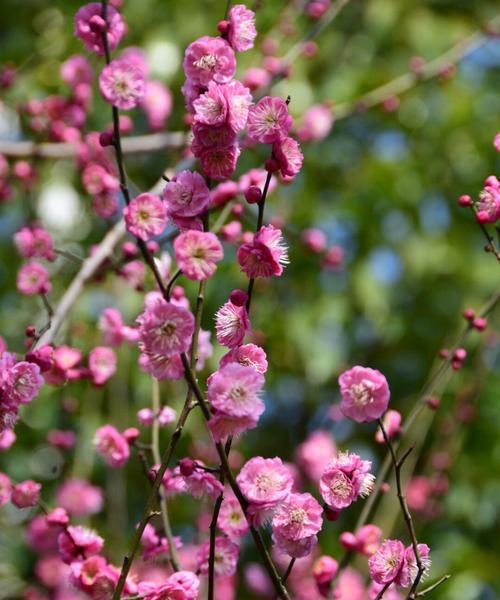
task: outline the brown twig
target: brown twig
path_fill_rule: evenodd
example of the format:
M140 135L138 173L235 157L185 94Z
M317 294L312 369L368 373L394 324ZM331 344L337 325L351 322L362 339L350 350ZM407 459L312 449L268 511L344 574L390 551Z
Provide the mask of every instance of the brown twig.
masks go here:
M437 581L433 584L417 593L416 596L418 598L422 597L433 591L442 584L449 580L451 577L450 573L442 577Z

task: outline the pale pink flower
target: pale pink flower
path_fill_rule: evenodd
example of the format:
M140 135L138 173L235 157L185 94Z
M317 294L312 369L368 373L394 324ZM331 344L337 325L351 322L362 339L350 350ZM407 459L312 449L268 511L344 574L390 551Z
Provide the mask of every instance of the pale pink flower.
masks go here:
M236 61L234 52L226 40L218 37L203 36L190 44L186 49L183 64L183 68L187 78L195 83L206 87L211 80L217 83L228 83L232 78L236 69Z
M405 549L403 565L395 580L395 583L403 587L408 587L412 584L416 577L418 572L418 567L413 546L410 545ZM423 575L426 574L430 567L431 561L429 556L430 548L425 544L417 544L417 548L420 560L424 570Z
M182 307L158 298L146 307L146 311L138 317L140 341L143 345L143 351L155 354L161 354L168 356L185 352L189 349L194 328L194 318L191 312Z
M223 147L217 147L206 148L200 153L199 158L202 169L211 179L220 180L226 179L232 175L235 170L240 151L239 147L235 143L234 145Z
M220 481L211 473L199 468L195 468L190 475L184 477L185 487L184 491L192 495L197 498L208 496L213 502L223 492L224 487ZM177 467L174 471L174 475L181 473ZM197 461L197 465L202 466L204 465L201 461Z
M54 249L52 237L46 230L38 225L23 226L19 231L14 234L14 242L19 253L24 258L38 257L50 260L54 259Z
M92 82L93 74L92 68L89 61L86 56L80 54L76 54L71 56L62 63L60 70L61 78L65 83L71 87L75 87L79 84L89 84Z
M242 510L238 500L234 497L226 495L223 500L221 506L217 523L219 529L229 537L229 538L234 539L245 535L249 530L248 522Z
M359 497L363 497L369 495L373 489L374 477L370 472L372 462L363 460L356 454L345 452L340 452L337 457L330 462L326 467L320 479L319 486L321 495L326 504L337 511L347 507Z
M123 212L128 231L133 235L145 241L149 240L153 236L161 234L167 225L167 215L165 205L159 197L150 193L143 193L132 199L128 205L124 207Z
M245 5L241 4L237 4L232 7L229 13L229 23L228 40L233 49L238 52L242 52L251 49L254 44L254 40L257 34L255 23L255 13L251 10L247 9Z
M274 142L273 147L273 156L278 163L282 176L286 178L294 177L301 169L304 158L297 141L290 137L286 137Z
M260 347L254 344L250 343L235 347L221 358L220 363L221 367L231 362L235 362L245 366L250 366L262 374L266 373L268 366L267 357L265 351ZM332 457L330 453L329 458Z
M301 141L318 141L327 137L332 129L334 121L332 109L331 107L324 104L317 104L310 107L303 115L301 125L298 127L297 134Z
M102 6L100 2L94 2L85 5L78 10L75 16L75 27L74 32L76 36L83 40L86 50L104 55L104 46L102 32L106 24L102 18ZM110 50L114 49L118 44L127 31L126 25L121 15L114 7L108 5L107 16L107 28L106 33Z
M250 323L245 305L238 306L229 301L220 307L215 316L216 322L216 336L219 343L230 348L235 348L241 344L246 334L251 331Z
M236 363L230 363L212 374L208 381L207 397L213 408L220 412L233 417L259 417L264 410L264 405L259 396L264 384L264 376L252 368L240 365Z
M102 385L112 377L116 373L117 358L115 352L109 347L100 346L93 348L89 354L88 363L92 382L96 385Z
M99 76L99 89L103 98L108 102L117 108L125 110L130 109L138 105L143 99L145 92L145 81L143 72L131 61L122 59L115 59L103 68Z
M259 456L253 458L246 462L237 477L237 481L244 495L251 505L263 509L267 509L274 508L286 499L291 492L293 484L293 479L289 470L278 457L272 458L264 458Z
M184 374L184 367L179 353L168 356L161 353L153 353L144 351L139 358L139 364L142 369L150 374L160 381L172 379L181 379Z
M24 508L36 506L39 500L41 487L42 485L32 480L26 480L13 486L10 501L18 508Z
M88 193L94 195L108 194L110 192L116 192L119 188L119 181L112 175L101 165L93 163L89 163L83 171L81 177L83 186Z
M210 194L205 181L199 173L186 170L177 174L166 186L163 194L163 198L167 206L167 211L169 215L175 215L178 217L194 217L203 214L206 210L210 201Z
M315 430L309 434L305 440L298 446L295 452L295 459L297 463L311 480L318 481L323 473L325 468L332 458L337 452L336 446L332 434L324 430Z
M66 510L69 514L77 516L85 516L98 513L102 510L104 502L103 493L101 488L94 486L84 479L76 478L70 478L63 482L57 491L56 498L58 505Z
M321 230L317 228L309 228L302 231L301 236L301 240L307 248L316 253L320 253L325 251L327 247L327 237L325 233Z
M16 434L10 429L5 430L0 432L0 451L4 451L9 449L15 442L17 438Z
M114 467L121 467L126 463L129 457L130 453L129 445L123 435L117 431L115 427L109 424L101 427L96 431L94 442L97 451L104 459L109 466Z
M17 287L18 291L26 295L47 294L51 289L51 284L49 280L49 274L45 266L37 262L33 261L23 265L19 270L17 274Z
M321 555L314 563L312 573L319 591L323 596L327 597L330 590L330 584L338 570L338 562L330 556L326 555Z
M174 241L174 248L177 264L184 274L191 280L201 280L210 278L215 272L217 267L217 263L223 259L223 249L221 244L216 235L211 232L205 232L189 230L178 235Z
M405 548L402 542L398 540L385 540L375 554L370 557L368 561L369 570L371 579L375 582L382 585L394 582L398 577L402 571L405 558Z
M2 506L10 500L12 492L12 484L10 478L4 473L0 472L0 506Z
M238 249L237 254L237 258L242 271L250 278L263 277L269 277L273 275L280 276L283 271L283 267L289 263L287 248L284 243L281 230L276 228L273 225L264 226L256 233L252 242L242 244Z
M397 435L401 429L401 423L402 419L401 415L398 411L394 410L388 410L384 415L382 421L385 431L387 435L390 439ZM381 428L379 427L376 432L375 436L375 440L379 443L384 443L384 437Z
M147 81L144 96L140 104L147 117L150 128L156 131L164 128L167 120L172 111L172 95L168 87L159 81Z
M239 547L227 537L219 536L216 537L215 552L215 573L217 577L228 576L233 575L236 571L237 562L239 557ZM208 563L210 542L208 541L200 546L197 555L198 568L203 575L208 575Z
M381 529L375 525L371 524L367 524L367 525L360 527L355 534L351 532L343 532L340 536L340 541L344 548L348 550L354 550L368 557L374 554L380 546L382 533Z
M58 537L58 546L61 557L64 562L69 563L76 559L87 558L100 552L104 544L104 540L94 531L88 528L81 526L68 526L65 530L60 533Z
M322 518L323 508L310 493L298 494L289 494L287 499L278 506L272 521L273 533L282 538L293 541L298 541L312 536L316 534L321 530L323 521Z
M287 136L292 124L292 118L289 114L287 103L279 97L266 96L250 107L248 117L248 135L253 139L262 143L273 143Z
M390 399L390 393L387 381L383 374L377 370L360 366L356 366L344 372L340 375L338 380L342 397L340 408L344 415L360 423L371 421L380 418L386 410Z
M121 345L125 337L124 325L120 311L115 308L105 308L101 314L98 325L103 337L103 343L106 345L117 347Z

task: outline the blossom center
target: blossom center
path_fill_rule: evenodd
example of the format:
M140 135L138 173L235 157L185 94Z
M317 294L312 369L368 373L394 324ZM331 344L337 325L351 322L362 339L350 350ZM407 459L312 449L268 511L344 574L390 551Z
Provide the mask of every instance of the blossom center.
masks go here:
M194 63L195 66L200 69L209 71L214 70L217 65L217 57L212 54L206 54L196 61Z

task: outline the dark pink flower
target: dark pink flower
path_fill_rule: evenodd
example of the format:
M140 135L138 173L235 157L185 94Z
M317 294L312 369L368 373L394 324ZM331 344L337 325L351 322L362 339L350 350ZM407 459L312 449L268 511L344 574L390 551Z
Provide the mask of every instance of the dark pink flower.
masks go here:
M263 226L256 234L252 242L242 244L239 248L237 254L238 261L242 270L249 278L277 276L282 274L284 265L289 263L287 249L284 243L281 230L271 225Z
M177 174L166 186L163 194L163 198L166 204L169 215L174 215L178 217L194 217L200 215L206 211L210 201L210 196L208 188L204 179L199 173L186 170Z
M18 291L26 295L47 294L51 289L51 284L49 280L49 274L45 266L37 262L33 261L23 265L19 270L17 276L17 287Z
M279 97L266 96L250 107L248 117L248 135L253 139L262 143L273 143L278 141L287 136L292 124L292 117L289 115L287 103Z
M266 354L262 348L254 344L248 343L234 348L220 359L220 365L221 367L231 362L236 362L245 366L250 366L263 374L267 371L268 365Z
M116 373L117 358L115 352L109 347L100 346L92 349L89 355L88 361L89 363L89 369L92 381L96 385L102 385L112 377Z
M104 47L102 33L105 24L102 18L102 6L100 2L93 2L83 6L76 12L74 26L75 24L74 34L82 40L87 50L102 55L104 54ZM107 15L107 28L106 33L110 50L115 48L127 31L126 25L120 13L113 6L108 6Z
M167 224L167 217L165 205L159 197L150 193L142 193L136 197L124 208L123 212L128 231L133 235L145 241L149 240L153 236L161 234L164 230Z
M228 301L218 310L215 316L216 322L216 331L217 341L221 344L233 348L239 346L242 342L246 334L251 331L250 323L245 305L238 306Z
M211 80L217 83L228 83L232 78L236 69L236 61L234 52L226 40L219 37L204 36L191 43L186 49L183 64L183 68L187 78L199 85L207 86Z
M251 49L254 44L254 40L257 34L255 26L255 13L242 4L238 4L231 7L229 14L229 23L228 40L233 49L238 52L242 52Z
M94 442L97 451L104 459L109 466L114 467L122 467L127 461L130 454L129 446L123 435L119 433L114 426L109 424L101 427L96 431Z
M161 298L157 298L146 306L146 310L138 317L140 341L143 345L144 351L154 354L162 354L166 356L170 356L184 352L189 349L194 328L194 318L191 312L182 307L166 301Z
M232 175L236 168L237 161L240 153L240 150L237 144L222 147L216 146L206 148L200 152L199 157L200 163L203 170L211 179L220 180L226 179Z
M274 142L273 146L273 155L279 165L280 170L283 177L294 177L301 169L303 161L303 155L300 149L298 142L294 139L290 137L286 137Z
M200 280L207 279L215 273L217 267L217 263L223 259L223 249L221 244L216 235L211 232L204 232L193 230L189 230L178 235L174 241L174 248L176 260L179 267L186 276L192 280Z

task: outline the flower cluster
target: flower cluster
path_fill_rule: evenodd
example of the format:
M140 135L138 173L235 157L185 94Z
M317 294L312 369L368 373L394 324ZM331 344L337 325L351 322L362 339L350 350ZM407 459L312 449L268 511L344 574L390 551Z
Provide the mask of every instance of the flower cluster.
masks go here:
M412 545L405 548L404 544L398 540L385 540L374 554L370 558L368 562L371 577L374 582L381 585L385 585L390 583L394 583L403 587L409 587L416 577L418 568L414 550ZM418 544L417 549L420 560L424 569L424 574L430 568L429 547L425 544Z

